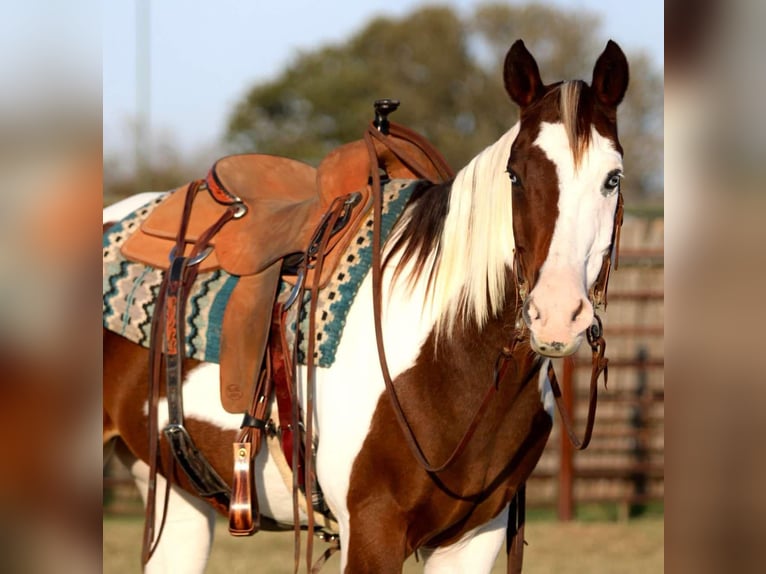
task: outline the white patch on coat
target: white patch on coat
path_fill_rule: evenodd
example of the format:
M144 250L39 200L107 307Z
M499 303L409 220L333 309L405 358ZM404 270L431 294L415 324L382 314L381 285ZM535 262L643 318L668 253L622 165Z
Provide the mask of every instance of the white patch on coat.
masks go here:
M384 386L374 334L371 277L368 273L349 312L334 364L329 369L318 369L316 387L316 432L319 437L317 460L317 474L329 506L338 520L341 532L341 560L343 569L347 559L349 519L347 500L351 470L370 428L372 417L384 391ZM392 288L390 273L383 273L383 312L382 329L388 365L392 379L414 364L424 342L433 328L436 318L432 309L422 304L425 300L427 277L423 277L411 287L406 287L404 281L400 281ZM305 369L300 369L300 376L305 394ZM398 261L397 255L386 269L394 269Z
M108 206L103 209L103 218L102 223L109 223L116 222L124 218L148 203L167 192L145 192L133 195Z
M224 431L238 431L242 422L243 415L228 413L221 405L219 383L220 369L218 364L203 363L187 372L183 386L183 408L185 420L194 420L212 425ZM289 525L293 523L292 492L285 484L268 448L264 445L255 460L254 473L258 500L262 514L268 516L281 523ZM167 398L161 398L158 407L159 428L163 429L168 423ZM148 404L144 404L144 415L148 414ZM300 518L305 519L304 513Z
M507 523L508 507L490 521L464 534L461 539L449 546L433 549L423 549L422 553L424 560L424 574L460 574L468 572L475 574L489 573L492 569L497 556L505 540Z

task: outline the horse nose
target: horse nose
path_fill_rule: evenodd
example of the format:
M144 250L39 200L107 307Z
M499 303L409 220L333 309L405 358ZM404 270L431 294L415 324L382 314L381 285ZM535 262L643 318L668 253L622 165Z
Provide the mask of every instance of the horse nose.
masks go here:
M584 298L580 298L570 315L570 320L573 331L578 333L583 331L593 322L593 309L589 302ZM524 320L528 327L538 322L542 325L546 324L546 318L542 316L541 310L537 307L532 297L528 297L524 302L522 308L522 315Z

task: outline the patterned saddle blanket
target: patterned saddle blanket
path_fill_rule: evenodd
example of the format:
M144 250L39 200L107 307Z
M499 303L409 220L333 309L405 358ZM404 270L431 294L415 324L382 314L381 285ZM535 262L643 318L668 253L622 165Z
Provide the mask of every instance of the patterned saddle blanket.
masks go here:
M107 230L103 237L103 324L105 328L149 349L152 317L155 303L163 277L162 270L126 259L120 252L121 245L163 200L163 196L143 206ZM348 312L362 282L371 268L372 256L372 211L370 211L342 256L327 285L320 291L317 306L317 323L315 365L327 368L333 364ZM219 363L222 318L230 295L240 277L219 269L214 271L199 274L189 295L185 330L186 336L186 356L207 362ZM383 191L383 217L381 229L384 242L403 212L418 181L395 179L385 184ZM305 364L306 342L302 334L308 332L307 304L303 306L306 311L302 314L298 356L301 363ZM278 298L287 299L291 285L281 280ZM297 311L292 316L293 333Z

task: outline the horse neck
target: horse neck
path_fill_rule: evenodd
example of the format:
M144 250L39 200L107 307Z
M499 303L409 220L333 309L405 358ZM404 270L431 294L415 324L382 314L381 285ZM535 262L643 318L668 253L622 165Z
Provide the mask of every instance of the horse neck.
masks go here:
M411 422L416 435L424 440L423 448L432 464L446 460L472 422L475 414L495 381L495 368L503 348L513 341L517 302L509 268L507 303L499 313L491 316L481 327L475 319L459 321L448 335L438 338L433 331L421 348L416 364L397 378L396 386L405 401L405 410L416 415ZM512 429L536 424L543 412L537 387L538 360L525 342L515 347L512 367L502 381L488 408L482 414L475 433L454 469L447 476L460 475L467 465L478 463L491 470L486 476L497 476L521 448L518 435ZM471 482L468 490L482 488L487 485Z
M523 362L524 357L534 357L531 351L525 343L514 344L516 333L516 324L522 302L519 297L513 277L513 270L509 267L505 268L503 305L499 312L491 314L482 322L475 317L465 316L458 320L452 331L443 337L439 337L436 347L436 356L438 361L445 361L452 366L459 367L460 361L467 364L466 368L458 368L459 372L466 374L473 371L480 375L475 382L466 383L478 388L487 386L493 377L495 365L500 354L510 347L514 348L515 360Z

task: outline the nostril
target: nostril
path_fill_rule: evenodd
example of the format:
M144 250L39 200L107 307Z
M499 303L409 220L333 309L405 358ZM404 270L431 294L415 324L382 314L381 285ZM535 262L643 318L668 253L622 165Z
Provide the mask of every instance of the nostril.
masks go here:
M578 306L573 313L571 317L571 322L575 322L583 310L584 308L584 300L582 299L581 298Z
M532 323L532 322L540 319L540 314L538 309L533 303L531 298L527 298L522 307L523 316L528 325Z

